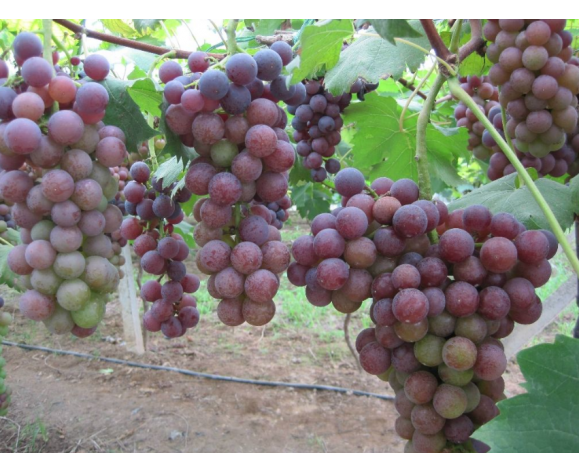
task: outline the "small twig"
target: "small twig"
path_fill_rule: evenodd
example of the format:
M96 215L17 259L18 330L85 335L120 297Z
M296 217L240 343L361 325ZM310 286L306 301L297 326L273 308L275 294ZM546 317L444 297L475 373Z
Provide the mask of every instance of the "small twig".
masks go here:
M65 19L55 19L54 22L79 35L85 34L88 37L118 45L159 55L160 55L173 51L170 49L161 47L137 41L115 36L110 34L102 33L96 31L83 28L82 26ZM181 59L187 59L191 53L191 51L181 50L175 50L176 58ZM226 56L224 54L210 53L206 53L211 57L222 59Z
M459 61L463 61L467 57L475 51L479 50L485 43L482 33L482 25L480 19L472 19L469 20L471 28L471 39L464 45L460 48L458 53Z
M349 335L349 325L351 318L351 313L347 313L345 318L344 321L344 332L345 340L350 351L354 359L359 372L361 372L362 368L360 364L359 359L351 343Z
M447 95L439 99L434 103L437 105L443 103L447 101L454 100L453 96L450 94Z
M226 40L223 36L220 30L217 26L213 21L213 20L210 19L208 20L214 28L216 32L219 36L221 40L224 45L227 45L227 41Z
M404 107L402 110L399 121L399 129L402 133L404 129L404 119L407 111L414 98L417 94L419 90L423 87L429 78L432 73L436 70L436 62L433 65L425 76L416 88L411 94L408 98Z
M0 420L4 420L9 422L16 426L17 428L17 433L16 442L14 450L14 452L17 452L20 438L21 426L16 422L6 417L4 417L0 416Z
M412 91L416 91L416 87L404 79L403 78L399 78L397 82L398 82L404 86L406 88ZM427 97L423 92L418 91L417 94L419 96L424 99L428 98Z

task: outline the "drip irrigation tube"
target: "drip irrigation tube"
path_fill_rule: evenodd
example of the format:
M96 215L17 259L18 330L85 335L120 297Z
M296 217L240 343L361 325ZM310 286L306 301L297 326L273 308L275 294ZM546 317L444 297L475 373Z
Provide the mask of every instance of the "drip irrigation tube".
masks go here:
M327 391L349 394L359 396L364 396L376 398L384 400L394 400L393 396L379 394L357 390L325 385L293 383L257 380L203 373L172 367L154 365L113 358L95 356L88 354L71 351L61 350L6 341L2 341L3 345L29 350L33 350L64 355L69 355L86 359L117 364L147 369L174 372L182 374L206 379L255 385L274 387L282 387L300 389Z

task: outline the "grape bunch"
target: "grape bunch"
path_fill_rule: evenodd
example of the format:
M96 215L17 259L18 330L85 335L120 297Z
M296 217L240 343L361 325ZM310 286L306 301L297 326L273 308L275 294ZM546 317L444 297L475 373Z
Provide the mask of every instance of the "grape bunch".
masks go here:
M118 191L114 198L111 200L111 204L116 205L121 211L123 215L126 215L125 204L124 189L127 183L130 179L130 175L129 170L126 166L118 166L109 168L112 175L114 179L118 180Z
M6 373L5 366L6 361L2 356L2 345L0 345L0 416L6 416L10 400L11 391L5 384ZM8 334L8 326L12 323L12 318L9 313L1 311L0 314L0 339L4 337ZM2 297L0 297L0 311L4 305L4 301Z
M119 128L102 124L109 97L106 89L97 82L105 78L109 71L108 61L100 55L89 55L85 61L85 70L89 78L79 86L62 71L55 74L55 67L42 58L42 42L32 33L19 33L13 43L14 54L22 75L14 77L10 87L0 86L0 150L4 171L0 175L0 195L5 203L12 203L12 218L20 230L22 243L12 248L7 258L9 268L21 277L21 283L27 290L19 299L20 312L27 318L43 322L51 332L61 334L69 332L79 337L91 335L104 316L107 295L115 291L122 273L116 266L122 264L121 247L126 244L119 231L122 220L120 209L108 203L118 193L118 183L112 176L108 168L121 165L127 156L124 133ZM42 173L19 170L25 164ZM59 110L51 114L54 103Z
M303 166L310 170L312 181L321 182L325 180L329 174L336 174L341 168L341 162L334 157L336 148L341 141L340 131L343 125L341 114L348 106L352 99L352 95L356 93L360 100L364 100L364 94L377 89L377 84L364 83L360 78L352 85L349 92L338 96L333 95L324 89L322 79L308 81L305 85L307 95L304 101L298 105L288 105L287 111L294 116L290 124L294 130L293 139L297 143L296 150L298 154L303 157Z
M522 162L528 167L534 167L541 175L564 176L577 157L566 145L567 135L573 133L577 125L577 95L579 91L579 67L572 59L572 33L564 30L567 20L539 20L505 19L501 20L488 20L484 27L484 35L491 43L487 49L487 57L494 63L489 72L489 78L493 84L500 87L499 102L505 108L510 117L505 126L506 133L510 136ZM501 152L492 164L488 174L491 179L496 179L514 170Z
M370 316L375 326L361 331L356 342L362 367L368 372L390 382L396 393L396 407L400 415L396 423L396 433L409 441L406 450L412 452L431 452L458 449L468 441L475 428L487 422L499 413L495 403L503 398L504 381L501 377L507 364L500 339L511 333L515 324L532 324L541 316L542 304L534 289L546 284L552 274L549 260L557 251L557 240L549 231L527 230L513 215L505 213L492 214L485 207L476 205L449 213L443 202L419 200L419 188L412 180L379 178L367 188L362 172L346 167L335 178L336 191L344 197L345 205L329 214L320 214L311 223L312 235L299 237L292 246L294 261L287 270L288 278L295 286L305 286L307 299L315 306L333 305L340 312L349 313L357 310L366 299L372 298ZM440 234L439 242L431 245L428 234L435 230Z
M143 300L152 303L152 308L143 315L143 325L148 331L155 332L161 331L167 338L176 338L184 335L187 330L196 326L200 317L195 297L189 295L199 290L200 282L198 276L188 273L184 263L189 254L189 248L180 235L173 232L174 226L183 220L184 214L179 204L190 200L191 194L187 189L181 189L171 198L175 185L164 186L162 179L151 178L151 171L145 162L135 162L130 169L130 176L134 179L128 182L124 190L126 211L130 216L122 222L120 233L125 239L133 241L133 250L141 259L141 265L144 271L160 278L147 281L141 286L141 296ZM168 280L161 285L162 279L166 276ZM146 188L150 179L150 189Z
M11 211L11 207L3 202L0 206L0 234L4 232L9 228L14 229L16 228L16 224L12 218Z
M498 101L499 97L498 88L492 85L488 76L471 76L460 78L461 88L469 94L493 124L498 131L504 136L500 105ZM459 102L454 111L457 126L467 128L469 132L468 149L472 151L474 156L481 160L488 160L491 156L497 145L493 138L474 114L463 102Z
M249 128L249 123L256 121L250 117L257 115L258 122L275 129L277 135L285 135L284 129L287 123L287 116L284 110L277 106L278 100L290 105L300 105L306 97L305 86L301 83L287 87L286 82L287 77L282 74L282 68L292 60L293 54L291 47L283 42L276 42L269 48L258 51L254 56L244 53L238 53L227 58L224 67L221 63L210 69L208 53L200 51L191 53L188 59L188 65L192 74L185 75L180 64L175 61L168 61L162 64L159 70L160 81L165 84L164 99L169 104L165 113L165 122L169 129L178 136L186 146L193 147L200 156L225 161L227 156L237 150ZM229 123L229 117L234 118L225 130L217 118Z

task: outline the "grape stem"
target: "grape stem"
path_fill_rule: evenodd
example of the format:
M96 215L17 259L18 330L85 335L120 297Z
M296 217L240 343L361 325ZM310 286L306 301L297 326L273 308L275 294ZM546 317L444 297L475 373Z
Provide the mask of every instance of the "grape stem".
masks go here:
M344 320L344 325L343 327L345 340L348 347L354 359L359 372L362 372L362 368L358 357L352 345L349 335L349 325L351 318L351 313L347 313Z
M432 67L418 85L408 98L402 110L399 120L399 128L400 132L404 132L404 121L406 113L412 101L417 94L420 89L424 86L431 75L435 70L437 65L435 62Z
M155 59L151 65L147 74L148 77L151 78L154 71L157 65L165 59L168 58L176 58L177 56L177 51L175 50L171 50L159 56Z
M510 149L514 151L515 151L515 149L511 140L511 138L507 131L506 126L507 123L506 110L502 105L500 105L501 111L501 116L504 129L504 133L505 137ZM500 92L500 86L499 88L499 94Z
M82 26L65 19L53 19L54 22L79 35L84 34L88 37L133 49L161 55L171 51L170 49L157 46L108 34L86 29ZM191 51L181 50L176 50L176 59L187 59L191 53ZM227 55L215 53L207 53L208 56L220 59L224 58Z
M380 197L375 190L370 187L371 186L366 185L365 188L365 190L369 192L376 200L380 198Z
M416 90L416 87L403 78L401 78L396 81L406 88L413 92ZM422 92L417 90L416 95L417 95L423 99L426 99L427 96Z
M416 131L416 148L415 159L417 163L418 178L418 182L421 198L427 200L432 200L432 192L428 165L426 135L427 127L430 120L430 115L435 103L436 98L446 78L442 74L438 74L432 86L420 112L417 122ZM436 64L432 67L436 68Z
M52 40L60 51L62 51L66 56L69 62L69 65L72 67L70 54L67 49L54 33L52 33Z
M456 20L456 21L452 26L452 33L451 42L449 47L450 51L454 54L457 54L459 50L459 45L460 35L462 27L462 20Z
M52 30L52 19L43 19L42 21L44 38L43 45L43 58L52 65L52 52L51 48Z
M213 27L220 38L222 43L225 45L227 45L227 43L221 32L220 28L216 25L214 21L210 19L208 19L208 20Z
M240 49L237 44L236 37L236 30L239 23L239 19L230 19L226 30L227 38L226 43L227 50L229 55L233 55L240 51Z
M13 247L13 245L9 242L3 238L1 236L0 238L0 242L1 242L5 245L10 246L8 247Z
M486 129L491 135L515 169L523 180L535 200L543 212L552 230L565 253L576 274L579 275L579 260L565 236L564 232L545 199L531 177L514 152L509 146L471 97L461 88L457 79L449 77L448 82L451 93L458 99L462 101L484 125Z

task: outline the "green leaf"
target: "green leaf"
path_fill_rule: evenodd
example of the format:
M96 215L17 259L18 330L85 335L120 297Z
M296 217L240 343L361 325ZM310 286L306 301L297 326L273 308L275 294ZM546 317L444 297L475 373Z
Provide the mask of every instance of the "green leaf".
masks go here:
M365 101L352 104L344 114L345 124L355 124L355 133L351 141L353 148L352 154L355 165L361 169L371 169L368 177L372 179L382 176L387 176L392 179L408 178L418 181L418 170L415 158L416 144L416 129L417 117L411 117L407 114L404 121L404 130L400 131L399 122L401 108L393 98L370 94ZM466 129L441 129L429 124L426 133L427 149L429 166L432 176L438 177L450 186L456 186L462 183L455 170L454 158L466 153L467 133Z
M131 80L135 80L145 78L147 77L147 73L137 66L135 66L133 70L127 77L127 79Z
M520 352L517 359L526 381L524 385L528 392L503 401L499 403L501 414L476 431L474 437L483 441L491 446L491 451L496 453L563 452L575 453L579 451L579 411L577 407L577 395L579 391L579 341L559 334L553 344L540 344Z
M460 63L459 68L459 72L460 76L477 75L484 75L488 70L492 64L483 57L476 53L473 53L466 58Z
M539 206L526 186L516 189L517 173L513 173L479 188L456 201L450 203L449 210L464 208L473 204L480 204L489 208L493 213L502 212L511 213L529 229L550 229L548 222ZM564 229L568 229L573 223L573 212L577 205L577 201L573 202L572 191L569 187L548 179L542 178L534 182L549 205L559 223Z
M308 26L304 28L300 39L301 49L301 53L287 66L287 70L291 72L291 84L295 84L306 78L311 78L315 76L317 72L324 68L329 69L335 66L338 61L344 38L353 34L354 30L351 20L341 19L343 20L331 20L313 25Z
M423 34L417 31L404 19L373 19L375 20L370 20L370 22L378 34L392 44L396 45L394 38L398 37L405 38L414 38L421 37Z
M104 19L100 20L107 29L113 33L125 37L133 37L137 35L137 32L129 25L119 19Z
M338 95L348 91L351 85L360 77L371 83L377 83L380 79L390 75L397 79L408 69L415 71L424 61L426 54L422 51L406 44L401 43L396 46L377 36L364 35L359 38L343 51L337 64L325 75L325 85L333 95ZM430 51L430 45L426 36L410 40L416 44ZM413 21L409 23L419 31L424 32L418 22ZM373 33L373 29L369 29L367 33Z
M144 71L148 71L155 60L157 56L154 54L147 52L135 50L131 48L121 47L116 47L111 50L115 52L125 58L130 60L135 63L138 67Z
M154 174L157 179L163 179L163 183L164 187L170 186L172 184L177 181L178 177L183 171L183 162L176 157L173 157L161 164Z
M163 155L175 156L188 162L198 156L198 155L193 148L186 147L178 136L174 134L166 124L165 119L165 112L169 105L164 101L161 106L162 114L159 124L159 129L165 136L166 144L162 151Z
M299 213L302 217L311 220L318 214L325 213L330 211L331 195L327 190L321 187L321 185L309 182L303 185L293 187L291 198Z
M22 291L19 285L19 276L12 272L8 266L7 260L9 252L14 247L6 245L0 245L0 284L4 284L10 287L19 291Z
M574 206L573 211L577 214L579 215L579 175L578 175L571 180L569 184L571 192L571 199Z
M284 22L284 19L263 19L258 21L259 22L255 31L255 36L260 35L264 36L273 35L275 30L279 29L280 25Z
M149 78L139 80L132 84L128 89L129 94L138 106L144 111L159 117L161 116L162 93L156 90L154 82Z
M194 225L193 226L185 221L182 221L181 223L174 225L174 231L182 236L187 244L190 248L195 248L196 246L193 236Z
M138 33L142 35L148 30L153 30L160 26L161 19L133 19L133 23Z
M108 125L113 125L117 126L123 130L126 136L126 143L128 151L137 151L139 144L159 134L148 125L141 112L139 107L131 97L127 89L128 82L115 79L108 79L100 83L107 89L109 96L109 103L107 107L105 116L103 121Z

